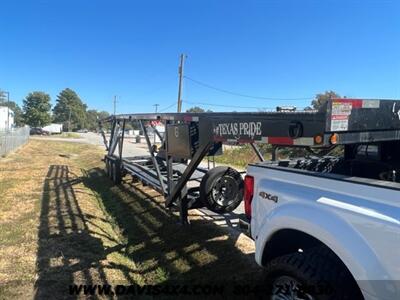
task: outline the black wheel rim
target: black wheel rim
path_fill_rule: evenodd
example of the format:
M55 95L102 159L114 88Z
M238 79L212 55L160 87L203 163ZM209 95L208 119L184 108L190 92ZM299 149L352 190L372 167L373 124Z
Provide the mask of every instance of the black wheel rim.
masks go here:
M229 176L225 176L218 178L215 182L212 189L212 197L215 202L219 205L223 207L227 207L228 206L234 202L238 193L238 186L236 181L233 177Z

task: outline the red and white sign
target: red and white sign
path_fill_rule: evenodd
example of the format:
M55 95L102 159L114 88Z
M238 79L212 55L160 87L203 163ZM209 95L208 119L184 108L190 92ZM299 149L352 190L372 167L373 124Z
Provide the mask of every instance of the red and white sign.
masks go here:
M150 124L154 127L158 126L162 126L163 125L161 121L155 120L154 121L150 121Z

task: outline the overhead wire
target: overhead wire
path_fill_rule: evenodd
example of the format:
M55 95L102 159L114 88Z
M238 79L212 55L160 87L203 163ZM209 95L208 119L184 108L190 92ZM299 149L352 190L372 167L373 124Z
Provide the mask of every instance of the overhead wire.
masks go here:
M200 105L214 107L236 108L241 109L256 109L260 111L275 111L277 107L271 107L249 106L245 106L229 105L217 104L202 102L195 102L183 100L183 102L192 105ZM296 107L296 109L304 109L304 107Z
M201 105L215 107L219 107L234 108L245 109L249 109L268 110L272 110L276 108L266 107L261 107L249 106L245 106L229 105L217 104L202 102L195 102L183 100L183 102L188 104L195 105Z
M185 75L184 78L194 83L204 87L218 91L224 93L241 97L249 98L253 99L266 100L288 101L292 101L309 100L315 98L312 96L308 97L290 98L278 98L270 97L258 96L250 95L242 93L239 93L220 88L201 81L197 80Z
M198 80L185 75L183 77L188 80L194 83L204 87L218 91L224 93L236 96L254 99L264 100L279 101L296 101L313 99L313 97L285 98L279 98L259 96L250 95L242 93L239 93L220 88ZM182 102L193 105L202 105L214 107L236 108L239 109L256 109L261 111L270 110L274 110L277 108L275 107L249 106L226 105L202 102L195 102L183 100ZM158 112L163 112L177 105L177 103L175 102L170 105L166 107L159 110Z
M163 112L177 105L177 103L175 102L170 105L164 108L159 110L158 112Z

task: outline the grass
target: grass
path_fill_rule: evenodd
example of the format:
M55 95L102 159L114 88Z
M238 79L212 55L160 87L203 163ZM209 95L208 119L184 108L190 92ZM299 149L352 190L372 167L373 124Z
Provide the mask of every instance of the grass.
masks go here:
M176 214L163 208L162 197L154 191L128 179L119 186L113 186L104 173L101 159L105 152L91 145L43 140L31 140L28 144L0 161L0 278L0 299L30 298L47 299L67 298L69 284L152 284L182 281L186 283L211 282L230 279L247 280L261 277L260 269L255 265L253 255L254 245L241 235L223 230L204 218L197 210L191 211L191 226L180 227Z
M69 138L78 139L82 137L77 133L71 132L62 132L64 133L60 133L62 134L57 136L58 137L65 138Z
M245 168L249 163L258 162L259 160L251 146L247 144L243 145L237 146L223 146L223 154L215 157L215 162L219 164L225 165L229 165L234 166L240 168ZM267 152L264 156L265 159L271 159L271 152Z

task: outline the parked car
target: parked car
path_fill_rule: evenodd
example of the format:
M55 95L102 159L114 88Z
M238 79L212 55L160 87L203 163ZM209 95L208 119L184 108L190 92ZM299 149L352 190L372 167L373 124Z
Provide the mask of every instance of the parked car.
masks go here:
M88 129L81 129L76 131L79 133L88 133L89 132Z
M50 132L42 129L43 128L34 128L36 127L30 129L30 135L50 135Z

